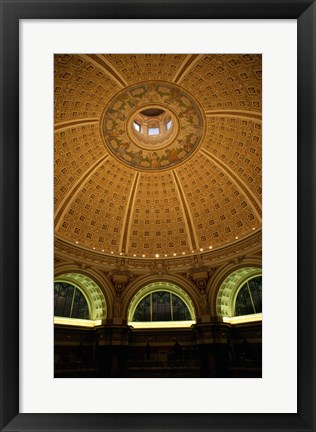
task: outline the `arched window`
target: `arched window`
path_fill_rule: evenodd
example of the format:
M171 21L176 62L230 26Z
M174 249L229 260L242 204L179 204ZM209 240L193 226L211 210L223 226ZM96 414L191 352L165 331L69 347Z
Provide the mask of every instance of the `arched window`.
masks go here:
M140 124L135 121L134 120L133 124L136 131L141 132L141 128Z
M257 321L262 319L262 271L260 268L252 267L244 267L234 271L227 276L222 283L218 291L216 302L216 311L218 316L223 317L223 321L232 323L236 323L250 321Z
M186 321L192 319L188 308L181 298L171 292L165 291L158 291L156 292L152 292L140 301L134 313L133 320L135 322L160 321Z
M88 303L85 297L81 291L75 286L68 283L58 281L54 283L54 316L82 319L88 320L90 317Z
M263 277L259 276L249 280L242 286L237 294L235 305L235 316L247 315L254 314L262 312L262 278Z
M196 323L195 309L192 301L188 294L180 287L170 282L157 281L149 284L141 288L134 296L130 303L128 311L128 324L136 328L152 328L185 327L189 327Z
M170 119L166 124L166 129L169 130L171 128L172 124L172 120Z
M159 127L149 127L148 130L148 135L150 136L159 135Z
M60 325L68 325L88 327L94 327L102 324L107 315L107 309L105 297L101 289L94 280L92 280L89 276L78 273L65 273L56 277L54 281L54 323Z

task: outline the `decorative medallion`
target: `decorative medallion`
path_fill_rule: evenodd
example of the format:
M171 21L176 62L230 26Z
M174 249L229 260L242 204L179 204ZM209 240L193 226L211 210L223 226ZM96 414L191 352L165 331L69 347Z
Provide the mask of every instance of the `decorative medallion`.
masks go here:
M151 81L153 82L139 83L125 88L112 99L106 108L101 118L101 134L108 150L120 161L136 169L153 171L168 169L186 160L196 151L203 137L203 129L204 119L198 104L193 97L177 85L161 81Z

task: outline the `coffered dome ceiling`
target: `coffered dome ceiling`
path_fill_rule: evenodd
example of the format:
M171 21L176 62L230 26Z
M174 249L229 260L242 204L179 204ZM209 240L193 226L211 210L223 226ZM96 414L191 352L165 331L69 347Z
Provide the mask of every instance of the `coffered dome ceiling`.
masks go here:
M186 259L212 253L261 235L261 173L262 167L261 150L261 55L185 55L181 54L113 55L55 55L55 124L55 180L54 197L55 247L59 249L63 247L104 263L124 256L135 268L141 261Z

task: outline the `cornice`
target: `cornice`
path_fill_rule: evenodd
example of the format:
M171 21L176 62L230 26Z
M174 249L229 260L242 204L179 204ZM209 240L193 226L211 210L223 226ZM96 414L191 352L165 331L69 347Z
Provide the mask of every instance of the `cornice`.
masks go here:
M92 265L97 268L108 270L118 269L122 271L129 270L136 274L154 274L161 272L161 266L165 273L174 272L178 273L202 267L214 267L226 263L236 261L240 261L247 256L259 253L262 247L262 231L259 230L254 233L229 245L212 250L190 256L186 256L174 258L158 259L135 258L127 256L114 256L91 251L56 237L54 241L55 257L61 259L65 259Z

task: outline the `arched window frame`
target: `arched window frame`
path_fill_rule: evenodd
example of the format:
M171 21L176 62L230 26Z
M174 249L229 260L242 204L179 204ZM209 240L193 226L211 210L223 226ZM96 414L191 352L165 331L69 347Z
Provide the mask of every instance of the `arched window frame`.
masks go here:
M155 282L145 286L138 291L132 299L129 306L128 311L128 324L136 328L157 328L186 327L190 327L196 323L196 316L195 309L193 303L191 299L188 295L183 289L176 285L168 282ZM191 320L183 321L155 321L137 322L133 321L134 314L139 303L148 295L155 292L163 292L161 291L169 292L179 297L184 303L188 309L191 316Z
M94 327L102 324L102 322L106 319L107 309L104 294L96 282L89 277L80 273L64 273L54 279L54 282L63 282L76 287L84 296L88 304L90 320L64 317L54 317L54 324L71 325L89 327Z
M237 298L240 291L245 285L246 284L250 281L256 278L261 277L262 277L262 274L259 275L253 276L252 276L243 281L242 285L241 283L240 285L234 296L233 301L233 306L234 316L236 316L238 315L235 315L236 305ZM243 316L245 315L241 315L239 316ZM255 313L251 314L254 315Z
M216 310L217 316L222 317L223 321L231 323L231 324L252 321L258 321L262 320L262 313L248 315L236 316L234 314L237 295L239 291L246 282L258 276L262 276L262 269L255 267L243 267L230 272L223 281L218 291L216 301Z
M75 290L77 290L83 295L87 304L89 312L89 318L86 320L91 320L92 312L91 304L90 303L89 299L84 291L85 290L82 290L79 285L72 282L71 282L62 278L63 279L55 279L54 282L54 286L56 282L57 283L64 283L75 288ZM67 318L76 319L71 317L65 317L57 316L56 317L63 318ZM77 291L74 291L73 296L74 299L75 293Z

